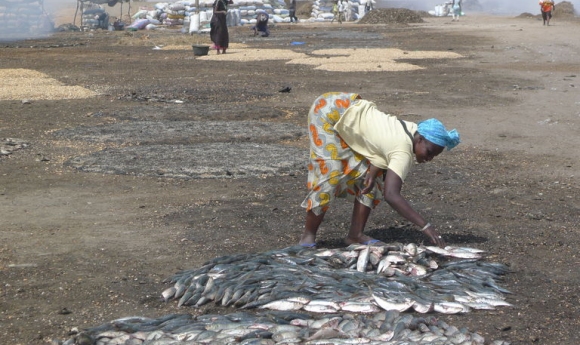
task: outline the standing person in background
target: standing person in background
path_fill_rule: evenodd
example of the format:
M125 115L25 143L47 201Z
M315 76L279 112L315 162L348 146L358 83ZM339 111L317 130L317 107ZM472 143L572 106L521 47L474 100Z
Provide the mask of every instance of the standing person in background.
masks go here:
M553 0L540 0L539 3L543 20L543 25L545 25L549 26L550 20L552 17L552 12L554 11L555 7Z
M339 6L338 1L340 0L336 0L333 5L332 9L333 17L331 21L331 23L333 23L335 19L340 21L339 16Z
M384 200L403 217L415 225L434 244L441 247L446 246L444 241L434 226L421 216L401 194L402 185L415 160L419 163L429 162L446 148L449 150L459 144L460 138L456 130L448 131L438 119L429 119L418 124L400 120L393 116L379 111L374 103L364 100L357 93L330 92L319 96L312 105L309 112L310 161L308 165L308 194L302 204L307 212L304 230L299 241L300 246L311 248L316 247L316 234L331 203L338 198L354 199L350 230L344 241L347 245L355 243L366 244L373 244L381 242L366 235L363 231L371 211L380 201L381 193Z
M226 18L229 4L233 4L233 0L215 0L212 7L213 11L212 17L210 23L210 36L211 40L214 44L214 48L217 50L217 54L221 54L219 53L225 54L227 49L229 45L229 35L228 31Z
M462 3L461 5L462 0L453 0L452 5L452 21L458 21L462 11Z
M365 14L369 12L373 9L372 2L371 0L367 0L366 4L365 5Z
M352 20L353 20L352 15L352 6L349 5L347 0L346 9L345 19L348 23L349 22Z
M95 17L98 21L98 27L102 29L107 29L109 24L109 15L105 12L102 13L95 16L97 17Z
M289 15L291 24L293 22L294 22L298 23L298 19L295 14L296 10L296 0L290 0L288 10L289 8Z
M339 4L338 5L338 21L341 25L345 18L345 14L347 7L346 3L342 0L340 0Z

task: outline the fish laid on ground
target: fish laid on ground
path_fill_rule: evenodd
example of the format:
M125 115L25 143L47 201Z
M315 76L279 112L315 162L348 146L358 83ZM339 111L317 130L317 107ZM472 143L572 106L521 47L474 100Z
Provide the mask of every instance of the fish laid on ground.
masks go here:
M218 305L231 306L247 310L252 308L288 311L302 310L317 313L353 312L374 313L377 309L402 311L412 309L417 312L464 313L472 309L487 309L512 306L503 295L511 292L499 285L503 275L510 272L504 264L482 261L483 250L466 247L438 247L396 243L377 246L354 244L345 248L325 249L315 249L293 246L262 253L224 256L206 262L202 267L179 272L166 281L174 284L160 293L164 301L178 299L178 306L199 306L212 302ZM459 305L446 304L452 302Z
M393 311L378 313L371 317L355 314L336 314L332 317L312 317L307 314L292 312L269 311L264 313L237 313L222 315L213 314L196 316L175 314L154 319L134 317L114 320L103 325L86 329L63 342L57 341L53 342L64 345L89 344L109 345L122 344L136 345L225 344L255 345L300 344L363 344L392 345L411 344L415 345L462 344L482 345L486 342L482 336L465 328L459 329L433 317L418 317ZM261 329L252 329L249 325L259 325ZM126 332L114 330L116 328L128 329ZM281 323L269 322L264 320L277 320Z

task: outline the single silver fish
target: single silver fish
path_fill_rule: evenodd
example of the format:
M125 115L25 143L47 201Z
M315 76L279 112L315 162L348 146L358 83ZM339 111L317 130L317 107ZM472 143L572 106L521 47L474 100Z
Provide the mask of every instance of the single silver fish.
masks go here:
M406 263L407 261L404 256L403 256L399 254L392 254L392 252L389 252L384 258L384 259L392 264Z
M403 248L403 250L413 257L417 255L418 255L418 247L416 244L412 243L407 243Z
M434 311L446 314L451 314L464 313L469 312L469 308L464 305L460 303L450 302L440 302L434 304Z
M264 309L268 309L284 311L291 310L298 310L302 308L303 308L304 304L299 302L295 302L284 300L277 300L279 301L275 301L271 302L259 307L259 308Z
M341 302L339 303L341 310L346 311L362 313L374 313L379 311L380 309L375 305L371 303L359 302L352 302L344 301L346 302Z
M398 302L396 302L390 301L384 298L382 298L377 295L373 293L372 296L374 300L377 304L379 306L383 309L386 310L394 310L399 312L403 312L407 310L412 307L415 302L412 300L407 298L402 301Z
M166 289L162 292L162 297L164 300L166 302L174 296L177 289L173 286Z
M359 254L356 267L357 271L361 272L365 272L366 271L366 267L369 261L370 245L367 245L365 249L361 250Z
M434 302L432 302L428 304L421 303L415 300L412 306L413 310L414 310L419 313L425 314L426 313L430 313L434 311Z

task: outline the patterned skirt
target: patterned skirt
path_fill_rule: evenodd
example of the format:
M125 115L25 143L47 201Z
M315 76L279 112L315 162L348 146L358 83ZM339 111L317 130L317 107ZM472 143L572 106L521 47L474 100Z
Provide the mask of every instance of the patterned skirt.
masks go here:
M350 200L356 199L368 207L373 208L381 202L377 197L381 195L382 187L382 178L377 177L375 187L370 193L363 195L359 192L363 187L365 173L368 169L370 164L366 158L352 150L340 137L333 127L350 105L357 100L359 94L351 93L332 92L323 94L315 100L309 111L310 160L308 166L308 176L307 187L309 192L301 206L318 215L326 212L331 202L337 198L346 198Z

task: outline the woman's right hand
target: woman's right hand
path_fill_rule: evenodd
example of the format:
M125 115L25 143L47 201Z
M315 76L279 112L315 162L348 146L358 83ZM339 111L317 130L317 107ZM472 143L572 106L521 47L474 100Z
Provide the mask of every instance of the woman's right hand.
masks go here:
M427 228L423 232L430 240L433 244L441 248L443 248L446 246L445 242L442 237L437 231L433 225L431 225Z

